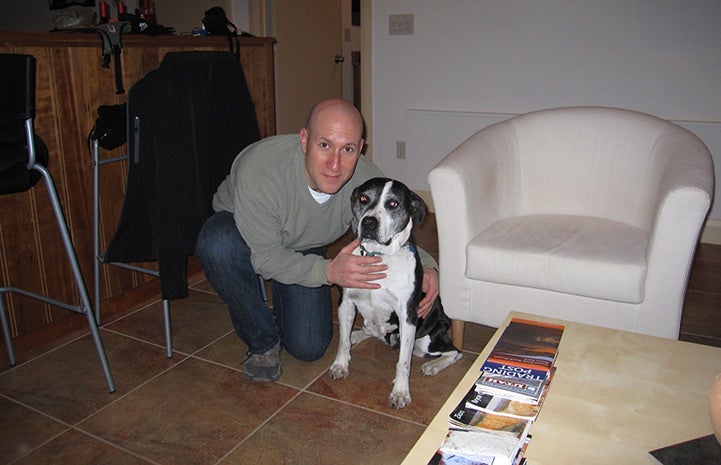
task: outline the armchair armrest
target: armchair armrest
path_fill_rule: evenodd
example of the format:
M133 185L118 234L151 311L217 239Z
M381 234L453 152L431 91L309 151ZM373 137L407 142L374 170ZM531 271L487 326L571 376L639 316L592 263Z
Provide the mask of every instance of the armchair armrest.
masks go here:
M663 167L659 183L655 216L652 221L647 256L648 266L643 313L639 318L645 332L661 335L662 328L678 328L675 332L662 335L671 338L677 338L682 314L677 310L682 309L691 265L701 230L710 207L714 186L712 159L708 149L695 135L680 127L665 136L657 145L658 151L655 157Z
M515 209L519 192L516 172L517 158L513 156L515 152L511 125L499 123L472 136L446 156L430 173L428 178L436 211L439 245L440 284L443 297L450 316L463 319L462 315L454 315L455 309L465 309L469 306L456 303L469 299L470 290L465 278L466 264L466 247L469 241L496 221Z

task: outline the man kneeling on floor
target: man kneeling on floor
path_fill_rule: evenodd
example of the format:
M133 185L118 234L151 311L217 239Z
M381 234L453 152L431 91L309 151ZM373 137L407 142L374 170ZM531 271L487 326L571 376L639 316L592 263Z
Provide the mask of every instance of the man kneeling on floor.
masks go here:
M341 237L349 228L353 219L350 198L352 191L366 180L384 175L373 163L361 155L364 142L362 116L351 103L338 99L328 99L315 104L299 134L272 136L251 145L238 155L227 178L221 183L213 199L214 214L205 223L198 237L195 255L203 267L207 280L228 306L234 329L249 349L244 365L244 376L256 381L277 381L281 374L280 351L282 347L296 359L313 362L323 356L332 338L332 308L330 285L334 284L346 288L376 289L380 286L375 281L385 277L386 266L379 263L382 257L353 255L352 251L360 244L356 238L331 259L324 258L326 246ZM418 317L425 317L439 293L437 265L431 256L419 249L424 270L422 289L425 295L418 308ZM271 281L273 309L267 307L259 291L257 274Z

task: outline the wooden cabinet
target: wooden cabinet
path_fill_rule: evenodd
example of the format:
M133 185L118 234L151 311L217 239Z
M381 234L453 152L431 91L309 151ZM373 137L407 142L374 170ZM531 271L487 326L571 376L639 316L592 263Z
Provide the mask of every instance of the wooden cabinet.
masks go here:
M49 170L54 177L90 295L93 295L93 268L92 165L88 137L96 119L98 106L123 103L127 94L116 94L114 63L108 68L102 66L101 37L94 33L0 33L0 53L21 53L34 55L37 60L36 131L48 146L50 153ZM0 196L0 286L12 285L44 293L49 296L74 302L78 300L44 185L40 183L27 193ZM57 339L85 323L77 315L13 294L6 294L5 298L17 351L22 354L51 339ZM160 63L167 52L198 50L228 50L228 39L223 37L194 37L127 35L122 37L121 61L123 85L126 91L147 72ZM263 137L275 134L275 104L273 54L274 38L243 38L239 39L241 58ZM106 165L101 171L101 251L112 237L122 208L127 169L125 162ZM155 279L136 272L106 266L101 268L101 299L116 302L108 307L110 312L123 310L122 301L131 302L133 293ZM103 154L103 158L124 154L124 146Z

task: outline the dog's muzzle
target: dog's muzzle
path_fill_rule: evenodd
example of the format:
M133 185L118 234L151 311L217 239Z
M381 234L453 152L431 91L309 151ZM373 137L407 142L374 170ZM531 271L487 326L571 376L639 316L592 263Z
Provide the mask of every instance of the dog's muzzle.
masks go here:
M384 241L379 235L380 231L380 223L376 217L372 216L367 216L362 218L360 226L360 232L359 236L361 240L364 239L368 239L379 243L387 246L392 241L392 237Z
M378 222L377 218L370 216L363 218L361 222L361 238L377 239L377 235L379 222Z

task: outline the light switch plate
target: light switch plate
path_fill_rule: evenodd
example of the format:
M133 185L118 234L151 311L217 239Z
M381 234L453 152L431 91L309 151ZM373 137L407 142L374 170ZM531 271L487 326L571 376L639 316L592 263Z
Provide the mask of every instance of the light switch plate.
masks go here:
M414 14L394 14L389 16L389 35L409 35L413 34L414 30Z

